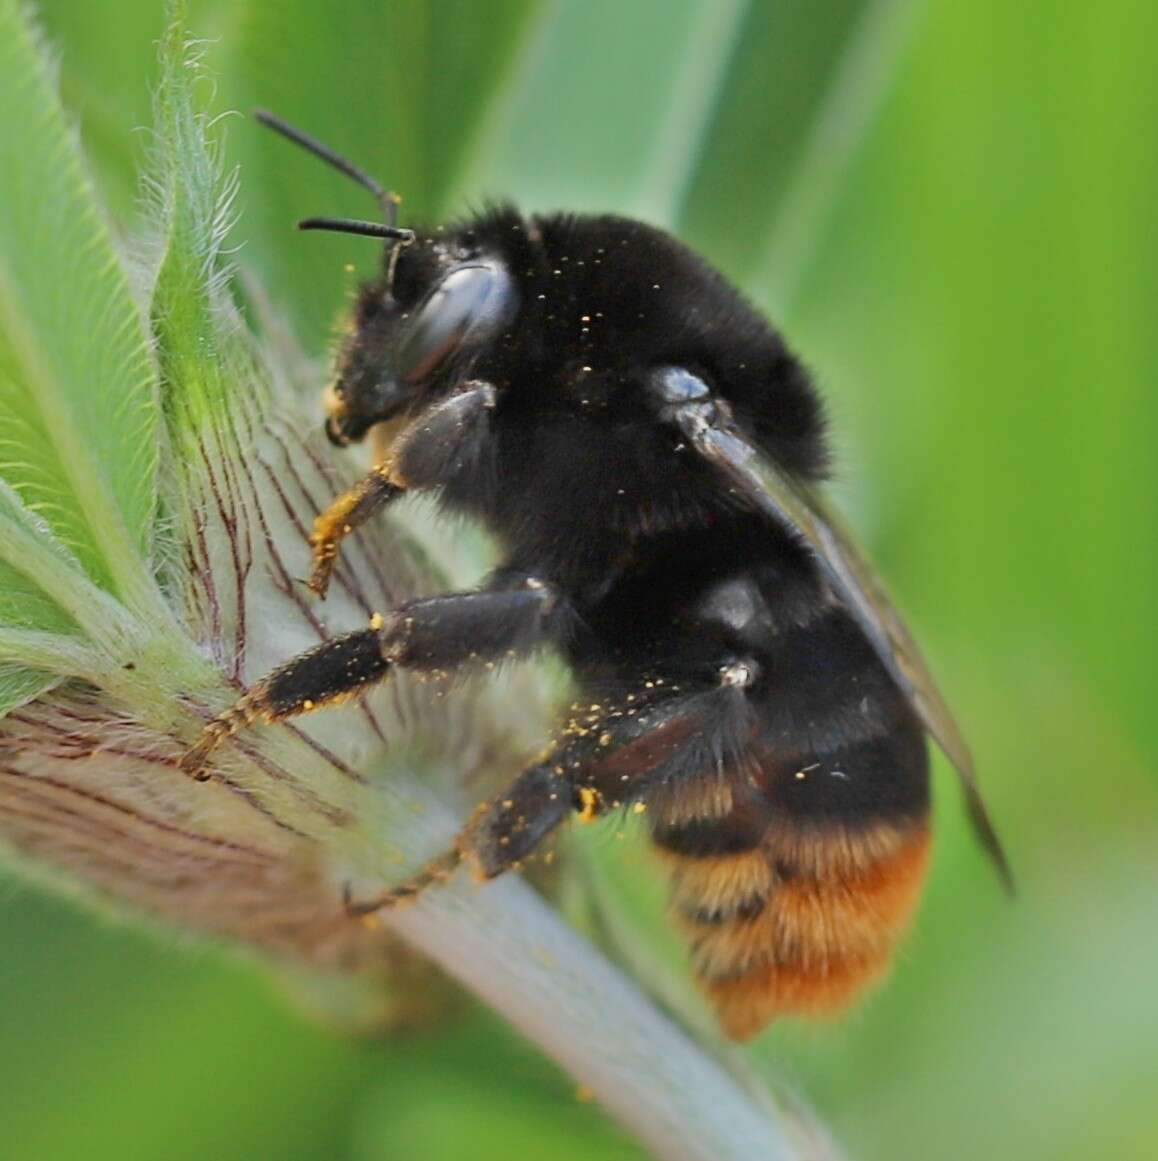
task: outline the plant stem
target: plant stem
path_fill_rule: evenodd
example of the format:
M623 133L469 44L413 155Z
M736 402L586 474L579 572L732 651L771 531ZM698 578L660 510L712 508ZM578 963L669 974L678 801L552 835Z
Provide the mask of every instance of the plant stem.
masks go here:
M430 890L414 905L388 914L388 925L487 1002L591 1092L621 1124L663 1161L789 1161L836 1156L833 1146L787 1110L759 1106L716 1060L665 1016L524 883L512 877L479 887L462 878L451 886Z

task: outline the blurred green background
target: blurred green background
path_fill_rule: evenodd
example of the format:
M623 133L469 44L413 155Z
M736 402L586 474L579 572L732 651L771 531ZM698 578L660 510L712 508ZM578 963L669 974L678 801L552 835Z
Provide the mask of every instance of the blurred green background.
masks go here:
M843 459L837 493L901 598L964 722L1021 884L1009 903L969 839L950 775L938 770L939 848L920 919L888 987L842 1024L773 1028L753 1049L765 1068L798 1084L857 1158L1147 1159L1158 1156L1158 984L1158 733L1154 713L1158 296L1157 8L1132 0L896 3L810 0L498 0L319 4L305 0L199 0L191 8L222 110L268 105L354 156L405 194L404 215L430 218L504 195L529 208L609 208L670 225L722 266L774 313L827 390ZM0 913L0 1156L14 1161L285 1158L372 1161L640 1156L535 1053L480 1010L442 1031L383 1045L349 1044L304 1022L255 970L97 922L6 882ZM364 194L236 117L227 127L231 159L241 165L240 252L319 357L354 280L343 264L374 265L375 247L353 239L294 237L288 224L307 213L370 213ZM111 213L129 235L138 221L134 172L148 143L149 88L163 17L159 0L40 0L42 20Z

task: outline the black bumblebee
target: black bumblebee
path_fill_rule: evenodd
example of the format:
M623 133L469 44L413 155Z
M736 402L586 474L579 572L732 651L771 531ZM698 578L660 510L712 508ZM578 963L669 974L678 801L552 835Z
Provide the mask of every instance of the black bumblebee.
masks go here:
M696 971L731 1036L751 1036L777 1014L835 1010L882 972L916 901L929 848L928 733L935 738L962 776L974 827L1005 877L1009 872L975 784L969 753L917 650L861 556L826 513L815 492L829 463L823 410L808 375L777 333L725 279L679 241L643 223L611 216L525 215L501 205L444 230L410 231L395 225L396 200L360 170L297 130L264 113L262 120L374 191L386 213L385 223L310 218L302 227L343 230L387 239L382 276L363 287L330 395L327 432L338 445L361 439L373 425L396 421L390 455L315 522L311 587L323 597L343 537L406 491L434 489L444 506L479 520L500 544L504 563L476 590L413 601L284 664L209 726L182 765L200 775L219 742L254 720L276 721L348 697L400 667L438 673L555 648L569 663L583 699L561 724L555 746L469 821L452 852L400 888L350 908L364 913L413 894L463 861L484 880L521 863L573 811L587 819L626 807L647 815L655 845L671 866L674 913L690 937Z

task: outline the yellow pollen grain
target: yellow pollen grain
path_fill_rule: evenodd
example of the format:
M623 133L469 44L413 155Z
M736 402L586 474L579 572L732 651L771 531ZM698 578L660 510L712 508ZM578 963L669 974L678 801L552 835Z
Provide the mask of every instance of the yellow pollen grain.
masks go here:
M647 804L644 802L636 802L633 807L633 812L636 814L644 814L647 810Z
M305 699L302 704L304 710L308 712L315 709L315 702L309 699Z
M372 630L380 630L385 624L384 618L380 613L376 612L371 615L369 625Z
M596 820L600 796L597 791L589 787L581 787L578 792L582 807L578 816L580 822L587 823Z

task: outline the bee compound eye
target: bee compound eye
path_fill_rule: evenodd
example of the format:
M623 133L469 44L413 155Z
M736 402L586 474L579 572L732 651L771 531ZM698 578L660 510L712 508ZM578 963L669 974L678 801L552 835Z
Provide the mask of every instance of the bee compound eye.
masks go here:
M517 308L517 292L511 274L498 263L486 262L459 266L448 273L429 295L410 323L395 355L395 369L399 378L410 384L420 383L434 373L452 355L467 347L477 347L494 338L510 323Z

